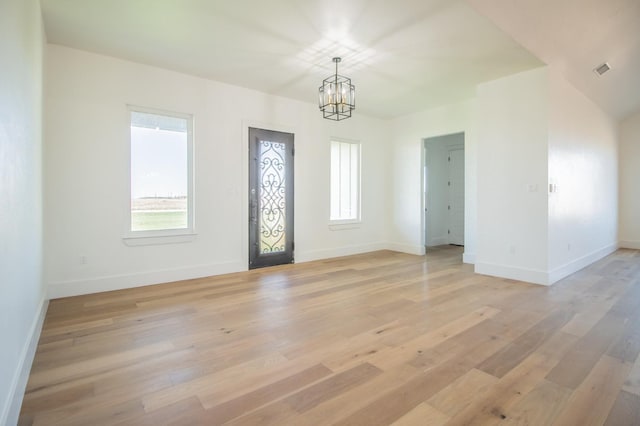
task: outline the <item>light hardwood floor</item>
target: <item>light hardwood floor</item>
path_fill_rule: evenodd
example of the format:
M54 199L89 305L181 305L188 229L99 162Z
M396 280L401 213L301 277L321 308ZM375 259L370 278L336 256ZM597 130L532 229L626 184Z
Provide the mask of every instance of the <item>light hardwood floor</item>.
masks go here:
M461 264L461 248L441 247L421 257L387 251L207 278L51 301L26 392L19 423L43 425L212 425L221 424L244 425L450 425L475 424L640 425L640 251L621 250L549 288L473 274L471 266Z

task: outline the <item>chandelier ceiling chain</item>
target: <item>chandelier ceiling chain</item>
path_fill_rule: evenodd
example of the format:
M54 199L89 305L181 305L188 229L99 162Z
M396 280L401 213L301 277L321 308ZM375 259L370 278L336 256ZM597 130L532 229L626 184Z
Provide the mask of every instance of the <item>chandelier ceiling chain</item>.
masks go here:
M355 108L355 86L351 83L351 79L338 74L338 65L341 61L341 57L334 57L332 62L335 62L335 74L324 79L322 84L319 88L319 107L323 114L323 118L338 121L352 117L352 112Z

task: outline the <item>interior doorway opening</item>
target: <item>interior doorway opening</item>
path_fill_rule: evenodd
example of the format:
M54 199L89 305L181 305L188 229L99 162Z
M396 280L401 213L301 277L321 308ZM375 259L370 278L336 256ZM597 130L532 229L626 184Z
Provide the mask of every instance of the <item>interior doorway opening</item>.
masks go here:
M464 187L465 151L464 133L455 133L436 137L424 138L423 143L423 239L426 250L431 252L434 248L449 245L464 246L465 186Z

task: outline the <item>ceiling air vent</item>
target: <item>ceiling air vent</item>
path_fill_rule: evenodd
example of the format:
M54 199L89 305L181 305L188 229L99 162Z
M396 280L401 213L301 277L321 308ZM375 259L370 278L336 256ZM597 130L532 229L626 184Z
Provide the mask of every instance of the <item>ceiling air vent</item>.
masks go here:
M593 71L600 76L602 75L611 69L610 65L609 64L605 62L594 69Z

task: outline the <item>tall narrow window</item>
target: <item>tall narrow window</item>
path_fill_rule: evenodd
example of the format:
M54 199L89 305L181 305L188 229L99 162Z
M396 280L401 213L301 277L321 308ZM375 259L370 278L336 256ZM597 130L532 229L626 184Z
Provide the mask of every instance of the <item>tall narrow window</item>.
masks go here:
M336 141L331 141L331 193L330 220L333 222L355 222L360 220L360 145L358 142Z
M135 232L144 231L144 234L153 234L168 235L193 230L191 169L192 135L192 117L188 115L152 112L130 108L131 182L130 231Z

